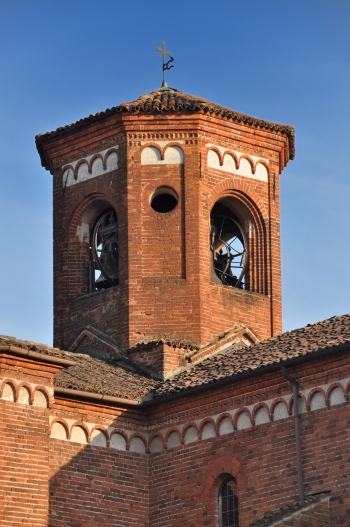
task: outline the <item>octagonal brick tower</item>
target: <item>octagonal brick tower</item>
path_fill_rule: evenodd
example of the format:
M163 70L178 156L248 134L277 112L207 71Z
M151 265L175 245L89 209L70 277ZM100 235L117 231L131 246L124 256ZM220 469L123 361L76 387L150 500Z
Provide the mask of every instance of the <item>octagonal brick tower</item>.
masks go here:
M75 123L35 137L42 164L53 176L54 252L54 345L63 349L88 350L116 357L122 355L141 364L155 375L163 377L233 342L248 343L281 333L281 294L279 176L286 164L294 155L294 131L292 127L256 119L173 89L163 88L138 99L90 116ZM229 244L233 238L239 244L231 249ZM221 222L227 222L231 227L222 227Z

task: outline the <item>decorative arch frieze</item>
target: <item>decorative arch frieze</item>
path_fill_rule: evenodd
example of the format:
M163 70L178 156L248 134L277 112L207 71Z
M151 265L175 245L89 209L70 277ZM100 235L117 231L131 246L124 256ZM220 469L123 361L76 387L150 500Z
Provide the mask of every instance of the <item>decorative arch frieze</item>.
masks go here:
M240 176L251 178L265 182L268 182L270 171L269 164L269 160L249 155L244 153L217 147L214 145L207 145L207 168L234 173Z
M116 147L109 148L61 166L61 171L62 185L64 189L78 183L97 177L118 169L118 165L119 161L118 152L119 145L114 146ZM96 163L94 162L100 158L101 163Z
M148 165L171 164L180 165L184 163L184 152L181 146L174 142L167 144L163 147L161 145L151 142L153 143L148 143L142 146L141 151L141 165Z

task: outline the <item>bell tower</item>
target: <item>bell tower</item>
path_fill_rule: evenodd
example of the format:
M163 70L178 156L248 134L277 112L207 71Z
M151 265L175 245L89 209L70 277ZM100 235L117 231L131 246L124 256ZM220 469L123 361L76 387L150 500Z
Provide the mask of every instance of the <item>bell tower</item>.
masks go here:
M217 350L234 343L246 345L281 332L281 293L279 176L287 162L294 157L294 131L292 127L253 118L165 86L130 103L125 103L37 137L36 141L42 164L53 175L54 253L54 345L62 348L108 354L116 359L122 354L157 376L167 376Z

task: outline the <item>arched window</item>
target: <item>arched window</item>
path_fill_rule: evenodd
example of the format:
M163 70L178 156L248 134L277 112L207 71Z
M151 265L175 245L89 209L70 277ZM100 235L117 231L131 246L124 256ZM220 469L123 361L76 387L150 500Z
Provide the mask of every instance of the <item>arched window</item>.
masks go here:
M238 507L237 486L236 482L234 478L230 478L225 480L222 485L220 489L219 498L219 507L220 527L239 527Z
M211 238L210 243L212 259L212 281L218 283L225 285L242 289L246 289L248 284L246 279L246 275L248 260L248 242L244 227L244 223L232 209L234 209L234 201L227 199L218 201L214 206L211 213Z
M91 292L97 290L105 289L113 286L119 284L118 257L118 223L116 214L114 210L108 210L101 215L96 222L92 230L91 241L92 257L93 257L90 275L90 288Z

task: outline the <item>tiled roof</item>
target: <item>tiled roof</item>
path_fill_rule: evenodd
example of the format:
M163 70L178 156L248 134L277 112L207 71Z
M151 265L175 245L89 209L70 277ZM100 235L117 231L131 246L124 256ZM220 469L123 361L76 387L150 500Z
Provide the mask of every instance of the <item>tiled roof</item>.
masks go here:
M208 101L208 100L193 96L174 89L160 89L147 94L143 95L136 100L131 102L126 102L119 105L91 115L76 122L59 128L54 131L36 135L36 143L38 150L41 156L41 145L43 141L80 128L88 124L117 113L124 112L139 112L188 111L193 112L204 111L214 115L224 117L237 122L276 132L280 132L287 135L289 139L289 147L290 159L293 159L295 155L295 149L294 128L289 125L284 125L255 118Z
M0 336L0 346L11 346L25 350L74 362L75 365L66 366L55 375L55 386L116 397L126 399L137 399L153 390L159 382L152 379L141 371L122 360L114 361L96 357L92 357L86 354L65 351L42 344L7 336Z
M164 381L153 379L136 366L124 360L109 360L86 354L64 351L42 344L19 340L12 337L0 336L0 346L11 346L74 361L75 365L64 367L55 377L55 386L70 389L128 399L139 399L146 395L155 399L178 393L183 393L192 388L213 384L218 381L254 371L257 373L265 367L282 363L305 356L310 356L345 345L350 345L350 315L334 316L324 321L303 327L263 341L246 348L238 348L234 345L216 354Z
M55 386L116 397L127 399L137 399L153 390L159 382L152 379L122 361L113 361L103 360L84 354L70 352L68 356L76 362L76 366L70 366L61 370L55 377Z
M14 337L10 336L0 335L0 346L11 346L25 350L31 351L45 355L62 358L68 358L66 352L61 350L57 348L50 347L49 345L37 343L32 341L18 339Z
M230 347L214 355L168 379L158 386L154 392L153 398L185 391L192 388L210 384L222 379L258 370L264 367L280 363L307 355L313 355L319 352L346 344L350 344L350 315L334 316L324 321L309 325L265 340L244 349L237 349Z
M253 523L248 527L270 527L283 520L291 516L296 515L304 509L316 504L323 498L329 494L329 490L325 490L327 491L316 493L307 497L302 501L296 501L289 504L275 512Z

